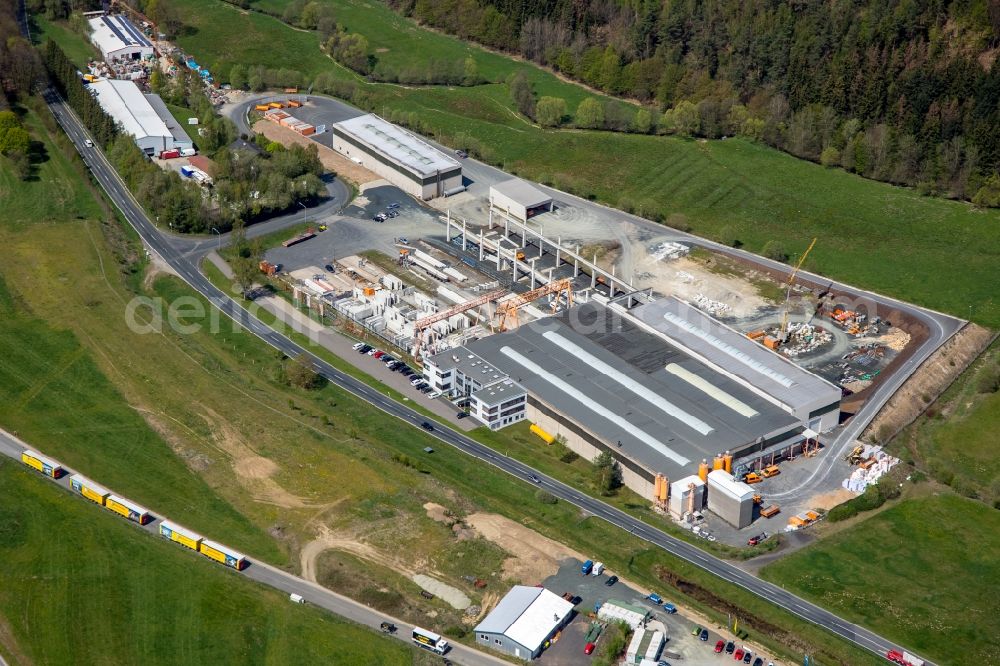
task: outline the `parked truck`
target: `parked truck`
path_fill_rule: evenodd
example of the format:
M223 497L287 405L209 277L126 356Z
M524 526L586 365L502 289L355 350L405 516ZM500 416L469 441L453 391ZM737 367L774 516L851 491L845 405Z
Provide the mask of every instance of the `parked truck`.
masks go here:
M581 567L581 571L583 575L589 575L593 569L594 564L593 561L589 559L583 563Z
M605 566L602 562L598 562L594 564L591 574L595 576L599 576L603 573Z

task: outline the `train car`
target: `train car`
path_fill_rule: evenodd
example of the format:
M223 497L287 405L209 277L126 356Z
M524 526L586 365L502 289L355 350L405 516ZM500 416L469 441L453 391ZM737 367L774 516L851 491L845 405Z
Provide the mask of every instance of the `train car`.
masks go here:
M152 520L151 514L144 508L128 500L112 494L106 498L105 507L114 512L130 520L138 523L143 526Z
M161 523L159 528L161 536L181 544L193 550L198 551L203 538L199 535L191 531L165 521Z
M225 546L209 540L203 540L199 547L199 552L212 559L220 563L238 570L245 569L247 562L245 556Z
M24 450L21 456L22 462L34 468L38 471L47 476L57 479L63 476L65 472L59 463L46 458L35 452L30 450Z
M72 489L88 499L102 506L105 506L106 500L111 492L81 475L77 474L70 477L70 484Z

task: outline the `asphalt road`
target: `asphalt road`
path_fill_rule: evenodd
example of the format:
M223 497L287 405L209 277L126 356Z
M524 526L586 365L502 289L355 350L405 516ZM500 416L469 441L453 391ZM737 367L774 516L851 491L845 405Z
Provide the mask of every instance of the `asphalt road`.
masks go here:
M665 533L611 506L582 493L445 426L435 424L432 435L461 451L526 482L534 475L540 478L540 486L557 497L719 577L752 593L867 650L883 655L889 650L900 648L892 642L864 628L849 622L768 582L762 580ZM99 149L84 146L86 134L76 117L54 92L48 90L45 99L101 185L153 252L157 253L178 272L182 279L216 305L220 310L267 343L291 357L305 353L311 358L314 370L332 382L356 395L387 415L419 428L426 419L422 415L380 393L366 384L339 371L251 316L241 305L214 287L198 270L187 252L179 251L172 241L155 227L121 181ZM296 592L303 583L293 577L294 583L276 576L275 583L282 590Z

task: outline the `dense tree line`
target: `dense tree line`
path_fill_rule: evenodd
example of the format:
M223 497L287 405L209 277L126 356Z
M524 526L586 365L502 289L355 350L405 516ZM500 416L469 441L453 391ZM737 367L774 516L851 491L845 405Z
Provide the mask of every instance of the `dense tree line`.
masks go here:
M31 93L44 73L38 56L29 42L22 36L17 18L18 4L17 0L0 0L0 99L7 97L15 99L20 96Z
M917 186L926 192L990 203L1000 197L1000 130L1000 66L993 65L1000 42L1000 0L836 0L829 2L754 0L542 0L388 0L390 5L424 23L502 50L512 51L608 93L636 99L651 107L641 121L664 131L713 138L737 134L760 140L800 157L888 182ZM664 112L661 124L654 115Z

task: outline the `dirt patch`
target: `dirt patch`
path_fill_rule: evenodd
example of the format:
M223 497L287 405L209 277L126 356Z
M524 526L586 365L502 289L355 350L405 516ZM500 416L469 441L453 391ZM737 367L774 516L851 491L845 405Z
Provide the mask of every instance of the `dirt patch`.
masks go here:
M319 159L325 168L335 173L340 177L356 185L379 179L378 176L332 149L301 135L294 131L266 120L261 120L253 125L253 130L263 135L269 139L285 145L296 144L308 147L312 145L318 148Z
M422 574L416 574L411 576L411 580L423 589L439 597L454 608L460 610L464 610L470 606L472 602L466 594L458 589L429 576Z
M455 521L449 514L448 510L444 506L431 502L426 502L423 506L428 517L437 522L452 525Z
M0 644L10 659L12 664L16 666L29 666L34 663L20 648L14 636L12 629L4 617L0 617Z
M857 494L846 489L841 488L836 490L818 494L811 497L806 502L811 508L828 510L857 496Z
M302 577L317 583L315 564L320 554L327 550L339 550L398 571L405 575L413 575L412 571L401 565L400 562L382 553L374 547L359 540L353 536L341 533L335 533L325 526L321 526L315 539L305 544L300 552L300 565L302 569Z
M995 337L994 332L974 324L967 324L927 359L886 404L862 435L869 440L887 440L914 421L989 345Z
M772 304L761 296L748 277L715 272L700 261L687 257L657 260L648 254L646 247L635 247L634 256L641 257L634 266L637 286L645 288L651 287L660 294L671 294L719 317L750 317ZM701 304L712 304L712 310Z
M582 554L544 536L535 531L507 518L494 514L476 513L468 516L465 522L481 536L495 543L512 555L503 563L503 572L505 577L533 585L557 573L561 561L568 558L587 559Z
M205 412L202 416L211 428L215 446L229 457L233 469L241 485L248 490L256 501L290 509L309 508L320 506L306 501L284 489L270 477L279 471L278 465L272 461L257 454L244 442L240 433L216 413L204 406Z

